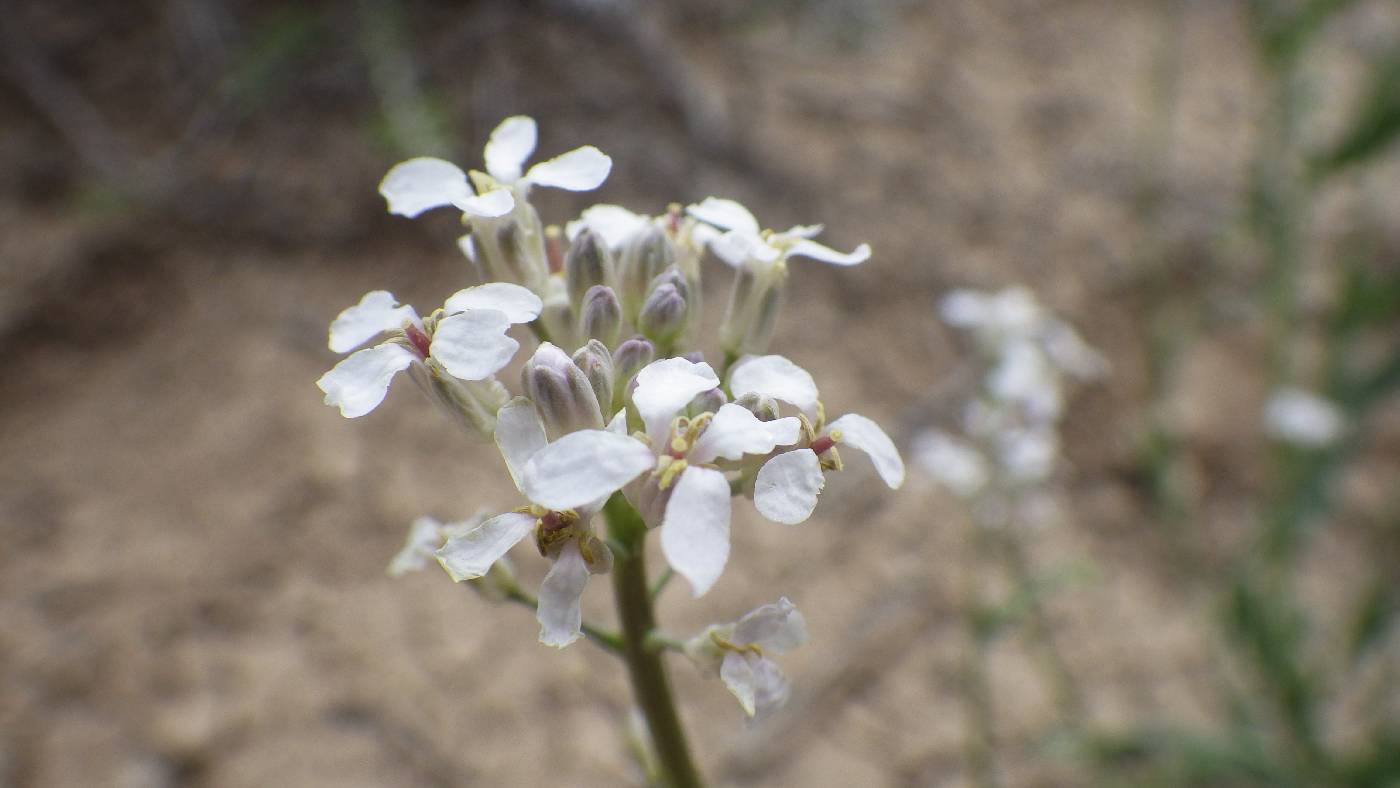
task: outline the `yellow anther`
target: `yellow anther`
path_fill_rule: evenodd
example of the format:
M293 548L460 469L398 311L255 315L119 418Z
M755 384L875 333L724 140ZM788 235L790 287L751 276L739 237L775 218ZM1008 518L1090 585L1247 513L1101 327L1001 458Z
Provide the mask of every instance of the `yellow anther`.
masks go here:
M664 490L668 489L675 480L688 466L687 462L683 459L667 458L662 459L671 459L664 468L660 468L660 477L658 480L658 485L659 489Z
M805 443L810 444L817 436L817 431L805 414L799 413L798 415L801 433Z
M816 415L817 419L815 427L818 432L826 426L826 416L823 404L819 399L816 403Z
M751 653L762 658L763 654L761 647L756 644L749 644L741 646L726 639L717 632L710 632L710 639L723 651L731 651L737 653Z

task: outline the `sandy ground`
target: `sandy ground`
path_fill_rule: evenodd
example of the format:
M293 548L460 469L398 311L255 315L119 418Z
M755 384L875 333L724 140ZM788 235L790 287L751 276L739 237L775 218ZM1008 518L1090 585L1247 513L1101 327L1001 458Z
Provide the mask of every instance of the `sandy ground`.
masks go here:
M499 458L450 431L413 387L399 384L375 414L350 423L322 404L313 382L335 359L324 347L326 322L367 290L386 286L408 303L431 304L470 281L447 216L412 222L385 217L372 185L395 156L372 144L353 103L319 82L331 68L313 59L269 115L190 157L187 179L219 194L207 216L75 207L76 177L48 127L30 114L4 113L4 168L21 173L0 204L5 296L0 393L0 786L621 785L635 778L614 726L628 714L626 682L611 658L585 642L558 653L535 643L535 623L524 609L491 606L435 570L391 581L383 570L416 515L450 518L516 505ZM1237 227L1257 108L1256 78L1236 7L1191 2L1179 25L1180 91L1162 183L1166 206L1149 229L1136 211L1153 132L1152 80L1167 27L1156 3L1087 2L884 4L854 46L817 20L797 26L768 15L706 27L699 11L663 19L690 64L701 102L724 107L733 148L706 152L626 48L566 21L522 18L498 3L409 15L426 40L421 67L438 78L487 63L443 92L469 157L496 119L521 110L541 119L545 152L593 141L619 163L597 198L647 209L717 193L745 200L772 227L823 220L835 247L870 240L877 257L857 270L796 266L775 349L814 371L829 409L869 414L907 443L917 427L950 419L965 376L956 339L934 319L934 299L952 286L1028 283L1109 355L1115 373L1072 399L1058 523L1023 537L1037 569L1076 577L1050 595L1048 615L1092 725L1110 730L1163 719L1190 725L1221 719L1216 682L1236 680L1215 633L1216 589L1208 581L1248 523L1261 446L1249 419L1263 397L1257 332L1238 322L1195 342L1177 398L1200 506L1198 564L1184 568L1148 515L1137 462L1146 392L1142 310L1154 284L1141 250L1164 248L1172 288L1244 301L1250 272L1227 269L1221 250ZM832 478L815 519L794 529L762 521L747 503L735 508L734 559L717 589L697 602L678 584L660 602L666 627L683 633L786 594L807 614L813 642L783 662L797 685L791 711L750 732L723 687L676 660L673 671L695 746L716 783L776 785L960 785L966 783L966 589L997 593L1005 581L977 555L958 505L917 473L897 495L881 489L867 464ZM1059 714L1033 644L1018 632L996 641L987 658L1005 785L1085 785L1085 767L1042 739ZM1365 565L1366 544L1341 531L1322 541L1319 600L1346 597L1348 568ZM1340 52L1400 23L1392 12L1348 21L1329 46ZM64 65L119 98L126 72L99 79L90 61L71 53ZM162 119L121 118L137 142L159 136ZM556 221L587 202L550 196L541 208ZM585 600L590 618L611 621L602 583ZM707 299L722 304L727 275L713 263ZM532 584L544 569L523 547L517 563ZM124 26L111 48L142 40Z

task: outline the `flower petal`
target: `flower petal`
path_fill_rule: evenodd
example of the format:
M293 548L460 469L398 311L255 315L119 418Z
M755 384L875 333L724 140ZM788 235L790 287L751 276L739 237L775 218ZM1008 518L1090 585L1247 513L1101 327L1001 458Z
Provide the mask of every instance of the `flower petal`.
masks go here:
M413 521L408 537L403 547L394 557L388 567L387 572L391 577L397 577L412 571L417 571L425 568L442 541L442 523L432 517L419 517Z
M915 440L914 451L916 462L936 480L959 497L968 498L980 491L989 482L990 472L985 458L979 450L965 441L938 430L922 432Z
M785 705L790 695L790 682L773 660L750 655L753 679L754 708L753 721L757 722L769 716Z
M707 197L701 203L688 206L687 213L699 220L727 230L734 230L756 236L760 233L761 228L757 220L750 211L737 201L721 198Z
M709 238L708 248L723 262L738 269L752 258L758 258L764 261L770 261L777 258L778 253L770 247L756 234L735 230L731 230Z
M862 243L850 253L843 253L812 240L801 239L786 248L786 257L799 256L806 257L831 264L846 266L862 263L869 259L871 255L871 249L868 244Z
M413 363L416 357L411 351L395 343L385 343L358 351L345 358L317 381L317 386L325 393L324 402L339 408L341 415L347 418L357 418L370 412L383 401L393 376Z
M546 432L533 403L524 397L516 397L498 411L495 432L495 441L503 456L509 472L517 487L521 487L521 478L525 467L531 458L547 444Z
M827 434L837 439L837 444L854 447L868 454L874 464L877 472L885 483L892 489L898 489L905 479L905 466L894 444L885 432L874 421L853 412L836 419L827 427Z
M732 640L737 645L757 645L766 652L785 653L807 642L808 637L804 617L785 596L777 602L763 605L746 614L737 622Z
M525 176L525 181L530 184L564 189L574 191L586 191L595 189L603 183L609 175L612 165L612 159L592 145L586 145L532 166Z
M488 218L494 218L506 215L514 209L515 203L514 196L509 188L496 188L479 195L466 197L452 203L467 215Z
M761 467L755 480L754 503L759 512L769 520L787 524L798 524L808 519L815 508L824 480L819 459L813 451L804 448L776 455Z
M459 167L441 159L426 157L419 157L401 163L391 168L379 184L379 193L387 200L389 213L413 218L430 209L454 205L473 196L465 174Z
M736 698L747 715L751 717L755 715L755 680L752 662L762 659L756 655L741 653L731 651L725 654L720 666L720 676L725 685Z
M462 312L472 309L492 309L505 314L511 324L530 322L537 318L543 307L541 299L527 288L515 284L502 282L492 282L459 291L447 299L443 308L450 313Z
M407 305L400 306L392 294L381 289L365 294L359 303L344 310L335 318L330 327L328 344L330 349L338 353L348 352L385 332L401 328L406 323L416 323L418 318L414 309Z
M968 329L982 326L988 321L991 309L988 296L981 292L968 289L958 289L947 294L938 302L938 311L944 322L953 327Z
M721 574L728 558L730 548L729 531L731 511L729 483L724 474L714 469L691 466L683 470L667 504L661 527L661 546L668 563L691 584L694 596L698 598L708 591Z
M492 132L485 147L484 155L486 169L493 178L505 184L511 184L520 178L524 163L536 148L538 131L536 122L528 116L511 116L502 121Z
M564 510L577 507L605 497L655 466L656 457L645 444L631 437L602 430L580 430L566 435L538 451L526 465L521 475L521 489L531 502L556 510Z
M474 237L470 232L458 237L457 243L459 248L467 259L474 265L478 263L478 259Z
M582 637L581 596L586 586L590 573L580 551L576 540L571 539L565 543L542 582L538 598L537 619L541 625L539 640L546 645L562 648Z
M789 403L810 414L815 410L818 398L817 388L811 374L780 354L743 358L734 368L730 375L730 389L735 401L750 393L767 396Z
M566 235L571 241L586 228L598 233L611 248L617 249L635 233L646 226L651 218L633 212L621 206L610 204L597 204L583 211L579 219L566 223Z
M451 375L466 380L482 380L497 372L510 362L520 344L505 333L510 324L507 314L493 309L473 309L446 317L438 322L430 347L430 354L442 364Z
M824 224L816 224L814 225L796 225L784 232L782 235L799 238L810 239L814 238L824 230Z
M1302 388L1287 386L1276 389L1266 402L1264 420L1268 434L1279 440L1310 448L1324 447L1338 440L1344 433L1347 427L1344 413L1334 402Z
M667 428L677 413L697 395L719 386L719 381L710 365L704 362L696 363L680 357L675 357L652 362L637 373L633 401L652 441L664 440Z
M718 458L737 460L746 454L765 454L775 449L774 432L767 423L761 421L748 409L733 403L726 403L720 407L687 455L687 459L693 464L707 464ZM790 417L793 424L799 421L794 417ZM798 439L794 432L792 443Z
M789 446L797 443L801 436L801 422L796 416L777 419L769 422L763 422L764 426L768 431L775 447Z
M475 528L462 534L452 536L435 554L440 563L456 582L484 576L495 562L503 557L514 546L534 531L536 520L534 516L518 512L507 512L487 520Z

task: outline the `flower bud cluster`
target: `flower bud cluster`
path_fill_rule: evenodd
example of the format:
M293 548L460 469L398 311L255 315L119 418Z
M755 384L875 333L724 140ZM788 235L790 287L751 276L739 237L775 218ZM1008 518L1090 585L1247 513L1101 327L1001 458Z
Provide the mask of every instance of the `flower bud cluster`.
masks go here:
M697 598L711 589L729 563L732 499L749 497L762 516L780 523L800 523L812 515L827 474L844 469L842 450L863 451L891 489L902 484L905 469L893 442L873 421L853 413L828 422L812 375L784 356L768 354L790 259L804 257L847 267L870 258L867 244L845 254L815 242L820 225L768 231L738 202L713 197L646 216L609 203L595 205L561 226L544 223L529 198L533 186L589 191L603 184L612 160L590 145L525 168L538 140L534 120L515 116L499 124L485 147L485 171L466 171L440 159L418 158L393 166L379 187L391 213L411 218L438 207L459 210L467 231L457 244L487 283L460 291L424 319L380 290L342 313L331 327L330 348L345 353L379 336L382 343L349 356L319 381L327 400L349 418L366 414L385 398L393 374L406 369L469 433L494 440L521 498L508 510L447 526L420 518L390 570L395 574L421 567L432 556L457 580L470 581L497 597L524 598L505 557L515 545L530 540L549 564L536 605L542 643L563 647L582 636L580 601L590 575L610 572L613 552L596 531L595 518L614 495L624 498L659 535L663 555ZM787 599L699 635L684 650L699 664L718 673L751 718L770 713L787 695L787 681L769 657L806 640L802 618ZM717 340L719 370L707 364L703 351L701 262L708 252L732 271L733 282ZM520 350L513 325L527 325L536 345L521 367L518 397L497 377Z

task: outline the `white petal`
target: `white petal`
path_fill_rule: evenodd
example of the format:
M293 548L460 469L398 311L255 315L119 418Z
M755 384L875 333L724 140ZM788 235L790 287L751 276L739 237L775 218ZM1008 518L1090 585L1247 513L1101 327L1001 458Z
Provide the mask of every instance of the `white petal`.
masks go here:
M637 383L633 395L633 401L645 425L648 436L654 441L664 440L666 430L677 413L697 395L719 386L719 380L708 363L695 363L679 356L653 362L642 369L636 376Z
M743 358L734 368L730 375L730 388L735 401L750 393L768 396L793 405L807 413L813 412L818 401L818 392L814 381L809 373L785 357L778 355Z
M533 456L547 444L546 433L532 402L526 398L517 397L498 410L495 432L495 441L502 454L517 489L521 487L521 479L525 466Z
M511 324L530 322L537 318L543 307L541 299L527 288L514 284L502 282L492 282L458 291L445 301L445 310L450 313L460 312L472 309L491 309L504 313Z
M505 184L511 184L520 178L524 163L535 149L537 142L537 126L535 121L527 116L513 116L505 119L493 131L484 150L485 163L488 173L495 179Z
M668 563L691 584L694 596L698 598L708 591L723 571L730 549L729 531L731 510L730 502L731 494L729 482L722 472L713 469L691 466L684 470L676 484L666 508L661 527L661 546Z
M983 454L973 446L962 440L937 430L930 430L920 434L915 440L914 451L917 464L959 497L970 497L982 489L989 481L990 472Z
M824 480L818 457L808 448L778 454L761 467L755 481L754 502L759 512L769 520L787 524L798 524L808 519L815 508Z
M532 166L524 178L529 184L565 189L573 191L586 191L595 189L603 183L609 175L612 165L612 159L592 145L586 145Z
M731 230L710 238L708 245L711 251L722 261L734 268L742 267L750 258L765 254L773 258L776 254L768 254L770 247L755 234L742 231Z
M794 243L785 250L788 257L801 256L832 264L846 266L862 263L869 259L871 255L871 247L867 244L863 243L850 253L843 253L814 241L803 239Z
M874 464L877 472L885 483L892 489L898 489L905 479L905 466L894 444L885 432L873 421L858 414L846 414L830 424L826 431L834 438L839 430L838 445L854 447L868 454Z
M1265 407L1265 425L1268 433L1277 439L1303 446L1315 448L1327 446L1340 438L1346 429L1345 416L1339 407L1330 400L1299 387L1282 387L1272 393Z
M726 686L739 702L745 713L751 717L755 715L755 679L752 663L762 659L756 655L731 652L725 654L720 669L720 677Z
M727 230L735 230L755 236L762 230L757 220L749 210L735 200L707 196L701 203L688 206L686 212L699 220Z
M393 558L387 570L390 577L397 577L412 571L417 571L425 568L442 541L442 524L436 519L429 517L419 517L413 521L408 537L403 547Z
M732 640L737 645L756 645L768 652L785 653L807 642L808 637L804 617L785 596L776 603L766 604L748 613L737 622Z
M477 196L469 196L452 203L467 215L489 218L494 218L506 215L514 209L515 203L514 196L509 188L496 188Z
M801 435L801 423L799 419L795 417L786 417L763 423L773 441L775 447L789 446L797 443Z
M456 582L484 576L495 562L503 557L514 546L534 531L536 520L534 516L518 512L508 512L489 519L470 531L450 538L436 553L438 560Z
M401 328L406 323L416 323L418 319L415 310L409 305L400 306L392 294L380 289L366 294L358 304L342 311L330 325L328 348L339 353L348 352L385 332Z
M790 682L775 662L771 660L750 655L753 678L753 688L755 712L752 719L756 722L762 720L785 705L790 695Z
M950 293L940 300L938 310L943 321L951 326L959 328L973 328L983 325L989 319L990 307L987 295L978 291L961 289Z
M421 157L402 162L390 169L379 185L379 193L387 200L389 213L413 218L430 209L457 204L471 197L472 193L464 172L454 164L437 158Z
M620 435L627 435L627 413L625 408L616 413L606 425L605 430Z
M781 235L799 238L812 239L824 231L824 225L819 224L813 225L801 225L793 226Z
M570 538L564 545L542 583L538 597L537 618L541 625L540 642L561 649L582 637L581 627L582 621L580 600L590 574L576 541Z
M459 248L467 259L475 265L478 261L474 237L470 232L459 237L457 242Z
M727 403L721 406L687 455L688 461L698 464L707 464L718 458L737 461L745 454L765 454L775 449L774 431L747 409L734 403ZM798 420L794 417L790 417L795 424ZM798 438L795 433L792 443Z
M317 381L317 386L325 393L324 402L339 408L345 418L356 418L369 413L383 401L393 376L413 363L416 357L411 351L395 343L386 343L358 351L345 358Z
M626 242L633 235L650 221L649 217L635 213L621 206L609 204L597 204L583 211L579 220L571 221L566 224L566 235L572 241L585 227L599 234L610 247L616 249Z
M521 477L521 489L531 502L556 510L564 510L577 507L605 497L655 466L656 457L645 444L631 437L602 430L580 430L566 435L538 451L526 465Z
M505 313L492 309L474 309L445 317L437 323L429 353L442 364L451 375L466 380L482 380L498 371L509 363L519 346L518 342L505 334L510 324Z

